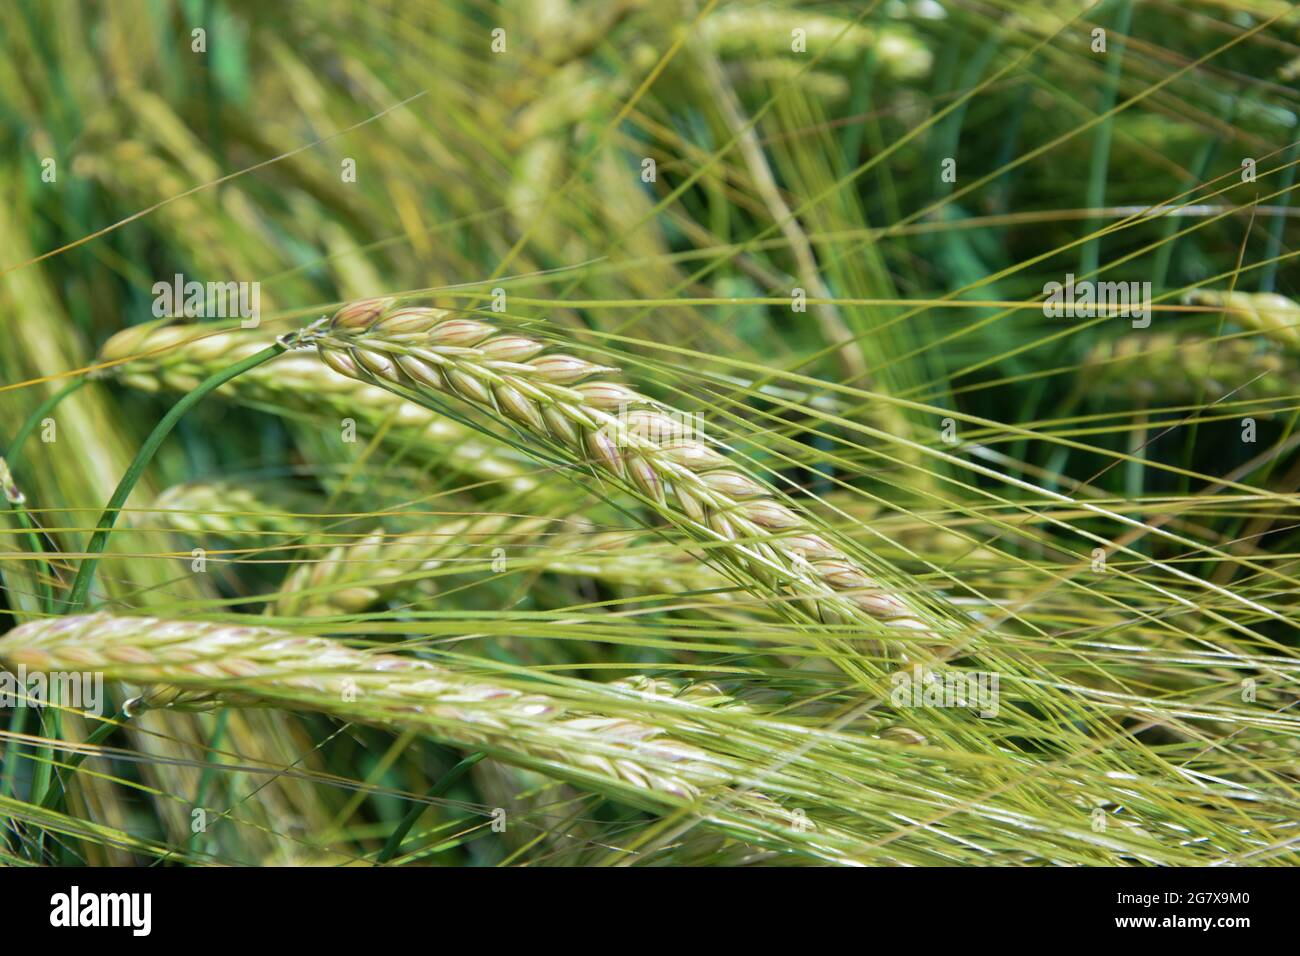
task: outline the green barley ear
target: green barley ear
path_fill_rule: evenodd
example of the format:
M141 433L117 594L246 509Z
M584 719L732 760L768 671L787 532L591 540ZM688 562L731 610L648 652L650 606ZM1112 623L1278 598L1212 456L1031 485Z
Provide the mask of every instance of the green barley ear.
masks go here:
M1183 404L1201 399L1208 402L1230 393L1233 400L1278 398L1300 394L1300 368L1276 347L1263 349L1258 337L1217 339L1171 333L1132 333L1094 346L1085 362L1089 388L1099 395L1156 405Z
M657 589L665 593L724 588L727 580L681 554L677 560L628 551L627 532L598 533L568 530L550 518L486 515L468 519L451 520L414 532L387 534L381 529L311 557L290 570L270 611L277 616L323 616L361 613L387 600L416 601L431 592L434 573L444 567L489 560L494 548L507 547L521 551L527 566L556 573ZM528 560L526 546L544 541L539 561Z
M400 534L387 534L380 528L358 539L332 547L295 566L287 576L270 610L276 616L323 616L357 614L390 599L413 600L429 588L428 575L440 565L476 553L481 555L485 541L512 541L539 532L548 522L544 519L533 519L530 525L515 519L519 526L509 531L510 518L493 515L481 518L450 521L427 530Z
M377 384L409 396L456 397L491 415L511 421L532 438L636 494L642 501L709 543L711 553L744 576L798 599L825 622L873 621L908 629L926 629L919 610L896 590L881 583L854 558L817 531L811 520L764 482L683 428L681 415L607 376L616 370L551 349L545 343L482 321L431 308L404 308L381 315L348 307L335 317L317 345L322 360L339 375Z
M1184 304L1220 308L1225 310L1229 318L1247 328L1257 330L1290 349L1300 349L1300 305L1285 296L1273 293L1258 293L1197 289L1184 294Z
M385 726L425 729L450 742L471 747L488 746L599 768L613 776L676 799L694 799L704 789L725 783L731 776L727 768L696 748L672 742L656 727L613 718L606 720L573 711L562 702L545 695L487 683L420 659L361 651L325 638L302 636L265 627L120 616L102 613L48 619L21 626L0 639L0 658L34 671L93 670L110 679L146 687L132 702L132 710L172 707L195 710L280 702ZM584 752L587 737L614 756L607 760Z
M245 625L116 616L104 612L47 619L18 627L0 638L0 660L36 672L95 671L106 679L146 686L128 705L130 714L153 708L208 709L221 706L279 705L316 711L385 728L418 731L455 746L487 750L503 760L604 789L646 806L667 809L706 805L709 823L788 832L797 819L746 783L751 774L737 759L673 737L672 726L708 739L703 722L717 710L743 707L709 683L682 689L659 679L635 677L607 686L604 696L612 701L653 703L660 718L633 719L617 714L594 713L555 696L495 683L416 658L364 652L328 639Z

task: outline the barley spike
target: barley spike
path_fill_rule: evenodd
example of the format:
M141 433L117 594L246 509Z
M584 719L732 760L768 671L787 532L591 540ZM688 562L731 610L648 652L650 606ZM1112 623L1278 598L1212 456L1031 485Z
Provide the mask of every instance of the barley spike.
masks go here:
M534 357L522 361L497 357L508 342L516 349L531 337L501 330L490 323L431 308L377 309L371 300L341 308L316 344L323 361L340 374L415 396L432 393L457 397L493 415L506 418L537 439L560 448L569 459L613 479L714 545L709 551L749 576L802 599L822 620L834 623L870 619L898 627L923 628L918 611L899 595L882 586L851 557L816 531L808 520L720 452L685 432L679 415L607 376L616 370L550 349L535 339Z
M216 707L282 703L388 727L421 730L459 746L492 748L504 754L562 764L677 801L689 801L733 781L736 771L726 759L672 738L662 727L616 716L604 716L575 709L556 697L500 686L418 658L362 651L332 640L249 625L117 616L101 612L39 620L15 629L0 639L0 659L39 672L89 671L147 689L131 702L131 711L167 707L199 711ZM679 701L684 714L732 702L713 685L698 685L685 695L676 694L668 682L637 677L610 686L614 692Z

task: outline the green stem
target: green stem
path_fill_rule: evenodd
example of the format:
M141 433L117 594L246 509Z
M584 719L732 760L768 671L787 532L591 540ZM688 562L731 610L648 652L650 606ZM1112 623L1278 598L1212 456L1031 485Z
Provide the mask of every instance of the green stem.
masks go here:
M6 744L2 768L0 772L0 797L10 796L15 790L17 763L19 749L18 738L25 728L28 708L23 707L15 707L9 725L10 737Z
M10 475L21 465L23 446L34 430L64 399L85 385L87 379L82 376L72 380L41 402L23 422L5 451L5 463ZM33 770L31 797L33 802L41 804L52 794L53 750L48 746L39 746L36 751L36 763ZM36 527L20 498L8 503L25 533L22 538L33 555L41 555L44 549L36 532ZM50 582L54 576L48 560L39 558L35 574L42 609L47 613L53 612L54 597ZM48 717L49 727L45 727L46 717L42 718L42 733L56 739L61 735L61 715L55 708ZM15 755L17 751L10 751L6 758L6 766L10 763L9 758Z
M1277 203L1282 207L1269 226L1267 245L1264 258L1265 263L1260 279L1259 292L1273 292L1275 288L1276 274L1282 249L1282 241L1288 218L1286 212L1291 203L1292 189L1296 175L1296 162L1300 155L1300 142L1292 144L1284 154L1283 165L1279 185L1282 191Z
M220 758L220 747L224 739L228 725L230 710L224 708L217 715L215 727L207 743L208 751L206 763L200 776L193 806L203 808L215 771L215 766ZM206 832L193 831L187 841L186 848L191 854L197 849L201 837L206 837Z
M42 807L50 796L54 759L52 745L42 745L37 748L31 788L31 802ZM46 735L45 739L54 740L60 739L62 730L57 690L53 690L55 683L51 682L51 690L45 713L42 717L41 734ZM49 724L48 730L45 726L47 720Z
M33 802L47 809L58 809L72 776L90 754L86 752L78 752L69 757L64 768L65 772L60 779L60 783L51 789L40 801L33 795ZM119 711L112 719L104 720L87 736L82 746L87 747L97 746L130 717L123 711Z
M1179 239L1174 235L1178 227L1178 220L1173 216L1165 216L1162 220L1160 235L1161 242L1157 249L1152 270L1153 288L1158 290L1166 287L1174 251L1179 244ZM1178 196L1189 196L1204 180L1218 144L1217 140L1209 139L1203 144L1193 161L1190 172L1179 188ZM1231 111L1224 118L1226 122L1231 122Z
M37 556L42 555L44 550L34 525L21 502L8 501L7 504L24 533L20 536L30 553ZM38 566L34 577L40 600L40 607L47 614L52 613L53 603L53 591L50 583L52 574L48 561L42 557L38 559Z
M1130 29L1132 10L1131 0L1126 0L1120 4L1114 28L1117 38L1110 48L1105 79L1098 114L1105 114L1114 108L1126 46L1125 39ZM1098 128L1092 142L1091 169L1084 206L1090 209L1099 209L1104 205L1114 117L1109 117ZM1079 269L1081 276L1090 275L1098 269L1100 252L1099 238L1094 236L1082 246ZM1101 227L1101 219L1089 219L1085 227L1090 233Z
M428 803L420 802L408 812L393 831L376 858L378 864L386 863L396 854L406 836L422 814L428 809ZM426 801L439 797L476 764L486 756L485 752L478 751L463 759L437 781L426 795Z
M86 555L81 561L67 604L67 613L77 613L84 607L95 570L118 515L142 474L164 439L184 415L205 396L230 380L286 351L289 346L279 341L267 348L207 378L172 407L147 438L121 480L108 503L86 548Z

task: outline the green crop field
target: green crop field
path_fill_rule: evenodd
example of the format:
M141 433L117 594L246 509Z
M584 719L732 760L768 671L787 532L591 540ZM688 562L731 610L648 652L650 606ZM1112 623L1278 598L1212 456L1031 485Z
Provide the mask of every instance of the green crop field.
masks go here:
M16 866L1271 866L1296 864L1300 835L1300 204L1300 11L1282 0L862 0L363 0L4 0L0 24L0 863Z

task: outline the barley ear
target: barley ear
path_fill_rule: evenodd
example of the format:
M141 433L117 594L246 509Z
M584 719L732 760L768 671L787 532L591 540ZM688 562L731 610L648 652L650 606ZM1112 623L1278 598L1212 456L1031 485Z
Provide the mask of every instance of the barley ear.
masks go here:
M245 625L117 616L103 612L44 619L16 628L0 638L0 661L42 672L95 670L106 678L146 687L131 703L130 712L169 707L199 710L220 706L276 705L313 710L390 729L413 730L457 746L487 750L503 760L607 789L650 807L678 808L712 800L734 810L731 818L747 828L789 827L794 819L764 795L738 787L746 771L734 759L673 737L669 727L696 728L713 711L735 703L711 684L697 685L683 692L660 680L638 676L609 686L609 695L671 704L670 720L653 722L588 711L551 695L494 683L420 659L358 650L332 640Z
M316 342L323 360L340 372L417 399L426 396L435 407L448 396L460 399L499 419L508 420L532 440L621 485L651 507L708 543L710 553L748 580L762 582L782 595L798 597L826 623L864 623L873 629L929 630L920 610L894 587L885 585L842 548L831 543L804 514L767 484L708 444L683 432L673 411L608 376L612 369L574 357L534 339L536 356L523 363L494 357L508 346L515 350L528 336L440 310L408 308L378 316L363 310L343 311Z

